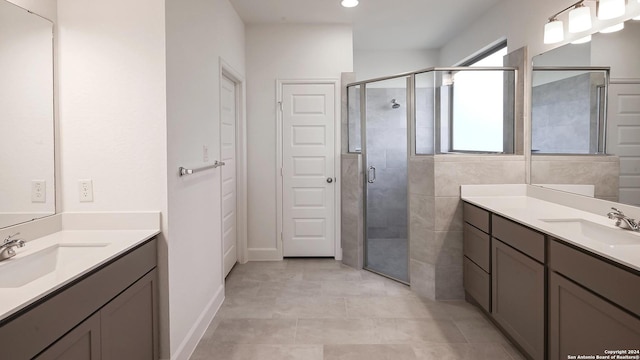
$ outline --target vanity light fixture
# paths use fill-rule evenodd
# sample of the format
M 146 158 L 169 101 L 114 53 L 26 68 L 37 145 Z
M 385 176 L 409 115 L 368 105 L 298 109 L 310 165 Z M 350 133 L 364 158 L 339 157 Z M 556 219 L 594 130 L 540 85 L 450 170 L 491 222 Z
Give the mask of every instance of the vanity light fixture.
M 587 43 L 591 41 L 593 36 L 589 35 L 582 38 L 572 41 L 571 44 L 575 44 L 575 45 Z
M 597 15 L 598 19 L 602 20 L 606 20 L 615 18 L 624 15 L 626 5 L 625 0 L 598 0 L 598 8 Z
M 580 3 L 575 6 L 575 8 L 569 12 L 569 16 L 568 29 L 570 33 L 577 33 L 582 32 L 588 30 L 592 28 L 591 9 L 583 4 L 584 3 Z
M 563 22 L 554 17 L 549 19 L 549 22 L 545 25 L 544 30 L 544 44 L 552 44 L 557 43 L 564 40 Z
M 351 8 L 356 6 L 360 3 L 359 2 L 358 0 L 342 0 L 341 3 L 342 6 L 347 8 Z
M 604 34 L 616 32 L 624 29 L 624 22 L 617 24 L 606 28 L 601 30 L 601 31 L 599 32 Z

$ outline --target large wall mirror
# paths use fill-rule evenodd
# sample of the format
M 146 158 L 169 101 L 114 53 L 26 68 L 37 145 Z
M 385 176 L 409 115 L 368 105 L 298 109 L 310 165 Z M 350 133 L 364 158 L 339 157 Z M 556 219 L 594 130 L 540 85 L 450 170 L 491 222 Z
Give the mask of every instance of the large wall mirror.
M 52 22 L 4 0 L 0 0 L 0 133 L 3 137 L 0 141 L 0 228 L 55 214 L 54 155 L 54 99 L 53 58 L 53 26 Z
M 580 44 L 568 44 L 537 56 L 533 57 L 531 117 L 532 156 L 531 161 L 531 184 L 566 189 L 587 195 L 640 207 L 640 21 L 630 20 L 625 22 L 623 30 L 612 33 L 597 33 L 592 35 L 591 41 Z

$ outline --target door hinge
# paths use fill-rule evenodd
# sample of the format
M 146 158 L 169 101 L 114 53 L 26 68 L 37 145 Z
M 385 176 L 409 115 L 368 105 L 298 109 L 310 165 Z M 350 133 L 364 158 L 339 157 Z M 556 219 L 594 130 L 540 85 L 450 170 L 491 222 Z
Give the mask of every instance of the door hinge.
M 280 172 L 281 178 L 283 175 L 283 169 L 281 166 Z
M 283 103 L 282 101 L 278 101 L 278 103 L 281 113 L 283 110 Z

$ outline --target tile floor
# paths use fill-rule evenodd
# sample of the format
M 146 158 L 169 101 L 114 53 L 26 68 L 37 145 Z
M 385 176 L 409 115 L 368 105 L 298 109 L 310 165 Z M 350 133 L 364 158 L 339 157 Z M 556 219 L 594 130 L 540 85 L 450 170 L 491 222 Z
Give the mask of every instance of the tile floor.
M 355 270 L 333 260 L 315 259 L 290 259 L 280 262 L 253 262 L 235 267 L 227 278 L 225 301 L 190 360 L 218 359 L 223 360 L 358 360 L 451 360 L 462 359 L 519 360 L 524 358 L 476 308 L 464 302 L 437 302 L 419 298 L 403 285 L 363 270 Z

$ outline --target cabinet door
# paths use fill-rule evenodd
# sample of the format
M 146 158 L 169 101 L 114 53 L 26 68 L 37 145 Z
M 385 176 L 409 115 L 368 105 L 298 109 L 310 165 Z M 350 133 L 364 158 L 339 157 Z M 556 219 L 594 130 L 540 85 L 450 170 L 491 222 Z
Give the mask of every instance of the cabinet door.
M 549 360 L 565 360 L 570 355 L 605 355 L 604 350 L 626 350 L 637 349 L 640 344 L 640 319 L 635 317 L 554 272 L 550 272 L 549 279 Z
M 86 320 L 60 339 L 34 359 L 41 360 L 98 360 L 101 358 L 100 349 L 100 316 L 96 314 Z
M 156 314 L 157 310 L 156 291 L 156 270 L 153 270 L 135 283 L 100 310 L 101 322 L 102 344 L 102 360 L 121 360 L 125 359 L 146 360 L 152 360 L 157 359 L 158 355 L 157 319 Z
M 544 346 L 545 294 L 545 270 L 543 265 L 496 239 L 492 239 L 492 316 L 513 339 L 534 359 L 544 359 L 545 350 Z

